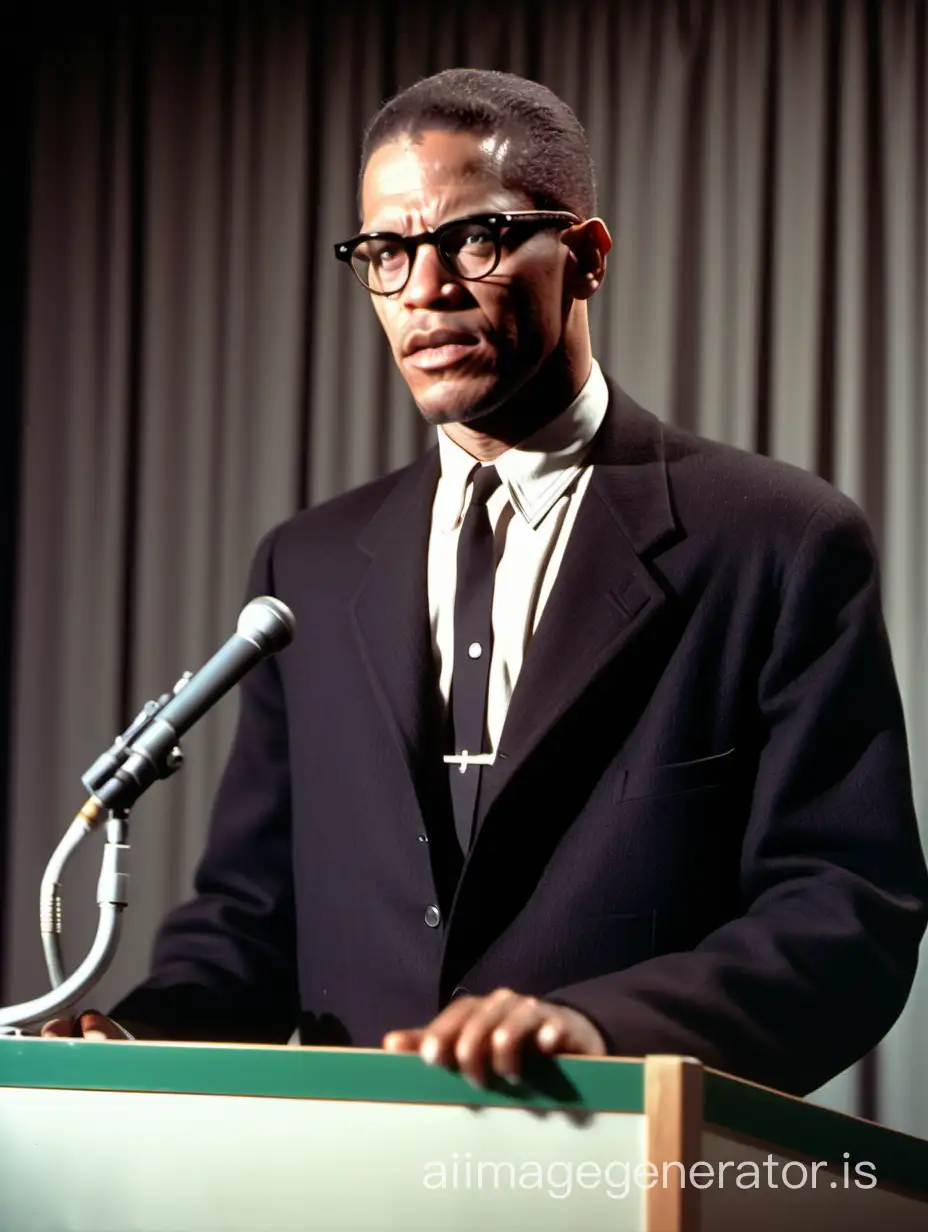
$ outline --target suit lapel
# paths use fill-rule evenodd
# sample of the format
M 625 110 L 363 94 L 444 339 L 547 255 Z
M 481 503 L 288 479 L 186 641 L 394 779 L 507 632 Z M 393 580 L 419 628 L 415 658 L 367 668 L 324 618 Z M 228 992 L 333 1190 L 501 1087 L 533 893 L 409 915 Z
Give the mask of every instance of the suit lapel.
M 495 802 L 545 736 L 607 665 L 633 645 L 638 635 L 662 608 L 666 597 L 641 557 L 674 534 L 675 524 L 667 483 L 661 424 L 610 383 L 610 409 L 590 453 L 593 470 L 558 576 L 523 664 L 502 733 L 495 765 L 485 771 L 478 813 L 478 829 Z
M 422 773 L 433 761 L 442 762 L 434 746 L 438 738 L 438 696 L 427 600 L 427 557 L 432 503 L 438 475 L 437 449 L 432 451 L 420 462 L 407 469 L 359 537 L 358 545 L 371 559 L 351 606 L 351 617 L 361 654 L 381 710 L 418 793 L 421 807 L 426 811 L 423 796 L 430 788 Z

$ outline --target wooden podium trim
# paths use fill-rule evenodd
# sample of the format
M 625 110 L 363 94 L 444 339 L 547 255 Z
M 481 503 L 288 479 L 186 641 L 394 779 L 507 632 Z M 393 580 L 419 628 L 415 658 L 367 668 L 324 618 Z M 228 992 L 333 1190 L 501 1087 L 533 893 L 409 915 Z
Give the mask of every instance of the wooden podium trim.
M 700 1191 L 679 1174 L 681 1166 L 688 1179 L 690 1166 L 700 1158 L 702 1139 L 702 1106 L 703 1066 L 693 1058 L 658 1055 L 645 1058 L 646 1161 L 656 1172 L 655 1183 L 645 1190 L 645 1232 L 700 1232 Z M 649 1180 L 655 1175 L 651 1170 Z
M 899 1187 L 922 1197 L 928 1193 L 928 1142 L 914 1136 L 713 1070 L 706 1068 L 704 1084 L 704 1114 L 706 1125 L 745 1137 L 760 1143 L 817 1159 L 827 1158 L 836 1167 L 842 1166 L 846 1151 L 852 1161 L 866 1160 L 874 1164 L 879 1184 Z

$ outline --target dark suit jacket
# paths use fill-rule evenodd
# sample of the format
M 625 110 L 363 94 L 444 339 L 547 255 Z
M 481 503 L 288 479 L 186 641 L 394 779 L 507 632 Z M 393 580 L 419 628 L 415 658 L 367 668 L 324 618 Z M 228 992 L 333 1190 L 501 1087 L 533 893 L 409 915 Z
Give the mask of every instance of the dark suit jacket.
M 426 601 L 426 552 L 438 454 L 294 518 L 265 537 L 256 557 L 249 591 L 276 594 L 293 609 L 299 626 L 292 647 L 257 667 L 243 683 L 239 729 L 218 797 L 193 900 L 170 915 L 157 940 L 152 976 L 112 1012 L 152 1033 L 185 1038 L 284 1040 L 299 1020 L 304 1041 L 377 1046 L 388 1029 L 425 1024 L 462 988 L 479 995 L 502 985 L 576 1006 L 597 1023 L 616 1053 L 675 1052 L 786 1090 L 812 1090 L 875 1045 L 899 1014 L 910 988 L 926 918 L 926 875 L 912 804 L 903 721 L 881 609 L 875 553 L 864 518 L 852 502 L 805 472 L 667 427 L 612 387 L 609 415 L 594 444 L 594 470 L 558 578 L 520 673 L 494 766 L 484 771 L 475 840 L 464 863 L 454 837 Z M 437 927 L 425 920 L 430 903 L 441 910 Z

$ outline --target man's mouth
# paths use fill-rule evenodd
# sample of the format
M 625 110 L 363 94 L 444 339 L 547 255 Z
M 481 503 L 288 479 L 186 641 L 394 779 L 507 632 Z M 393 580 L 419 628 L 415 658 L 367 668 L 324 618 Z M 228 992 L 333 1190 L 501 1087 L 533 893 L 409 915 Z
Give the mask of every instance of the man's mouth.
M 470 333 L 449 328 L 442 328 L 433 330 L 414 330 L 404 339 L 402 349 L 405 363 L 422 370 L 435 370 L 457 364 L 472 354 L 481 339 Z
M 408 355 L 405 362 L 411 366 L 424 371 L 433 371 L 452 366 L 472 357 L 478 342 L 474 340 L 466 343 L 452 342 L 430 346 L 418 347 Z

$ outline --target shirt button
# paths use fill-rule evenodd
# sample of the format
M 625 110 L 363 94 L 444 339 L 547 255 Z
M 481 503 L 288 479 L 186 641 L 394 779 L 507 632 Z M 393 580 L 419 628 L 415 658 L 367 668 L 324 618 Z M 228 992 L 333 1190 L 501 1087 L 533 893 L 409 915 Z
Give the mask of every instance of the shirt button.
M 427 925 L 431 928 L 437 927 L 441 921 L 441 915 L 438 906 L 434 904 L 428 904 L 424 913 L 424 919 Z
M 482 647 L 479 642 L 474 642 L 469 645 L 468 652 L 470 659 L 476 659 L 480 657 L 482 653 Z

